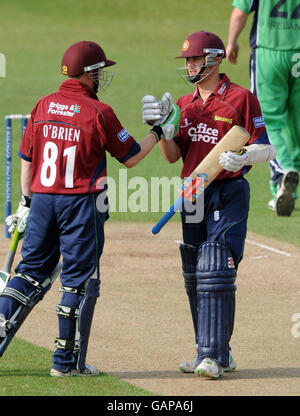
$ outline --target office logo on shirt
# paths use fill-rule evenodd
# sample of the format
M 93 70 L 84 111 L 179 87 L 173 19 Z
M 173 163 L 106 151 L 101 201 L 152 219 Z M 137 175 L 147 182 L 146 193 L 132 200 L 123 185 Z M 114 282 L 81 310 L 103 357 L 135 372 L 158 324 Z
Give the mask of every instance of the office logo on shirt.
M 216 144 L 218 141 L 218 137 L 219 133 L 218 129 L 210 127 L 207 127 L 207 124 L 203 123 L 199 123 L 196 127 L 191 127 L 188 129 L 188 133 L 190 138 L 192 142 L 198 142 L 203 141 L 201 142 Z

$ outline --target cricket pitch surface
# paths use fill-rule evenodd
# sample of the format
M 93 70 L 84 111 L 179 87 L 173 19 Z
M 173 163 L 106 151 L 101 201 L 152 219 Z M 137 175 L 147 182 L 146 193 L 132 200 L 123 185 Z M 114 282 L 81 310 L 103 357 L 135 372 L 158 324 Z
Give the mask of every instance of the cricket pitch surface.
M 146 223 L 108 222 L 105 229 L 106 241 L 100 264 L 101 272 L 101 295 L 97 302 L 91 334 L 87 362 L 97 366 L 103 371 L 154 393 L 166 396 L 300 396 L 300 249 L 295 246 L 248 232 L 245 248 L 244 258 L 240 264 L 237 279 L 235 329 L 230 343 L 237 366 L 236 372 L 226 373 L 220 379 L 211 381 L 202 379 L 193 374 L 183 374 L 178 369 L 179 362 L 194 359 L 196 352 L 191 318 L 181 270 L 181 264 L 178 243 L 181 239 L 181 227 L 179 223 L 170 222 L 155 237 L 151 232 L 153 224 Z M 30 314 L 16 336 L 54 351 L 54 338 L 58 336 L 58 324 L 55 308 L 60 299 L 59 278 L 52 288 Z M 9 240 L 1 239 L 0 253 L 2 265 L 9 246 Z M 19 244 L 14 267 L 21 258 Z M 4 236 L 3 224 L 0 230 Z

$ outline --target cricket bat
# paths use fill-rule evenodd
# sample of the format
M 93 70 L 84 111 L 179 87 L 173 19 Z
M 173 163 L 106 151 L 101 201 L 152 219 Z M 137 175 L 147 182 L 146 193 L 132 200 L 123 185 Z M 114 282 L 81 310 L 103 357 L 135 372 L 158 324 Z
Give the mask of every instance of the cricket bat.
M 250 135 L 245 128 L 235 125 L 230 129 L 209 153 L 199 164 L 191 174 L 183 183 L 182 187 L 183 191 L 180 196 L 152 229 L 152 234 L 157 234 L 161 229 L 170 219 L 174 215 L 176 211 L 182 208 L 185 199 L 191 201 L 193 201 L 198 198 L 223 169 L 219 162 L 219 158 L 220 154 L 226 151 L 238 151 L 247 143 L 250 138 Z
M 7 284 L 10 278 L 10 275 L 12 266 L 15 256 L 19 240 L 20 240 L 20 234 L 17 228 L 16 226 L 11 242 L 8 253 L 7 254 L 3 268 L 0 272 L 0 295 Z

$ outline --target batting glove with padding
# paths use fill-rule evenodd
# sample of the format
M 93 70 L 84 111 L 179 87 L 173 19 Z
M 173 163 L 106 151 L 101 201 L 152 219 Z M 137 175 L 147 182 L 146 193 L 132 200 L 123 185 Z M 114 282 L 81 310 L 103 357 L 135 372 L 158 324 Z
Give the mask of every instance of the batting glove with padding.
M 178 133 L 180 118 L 180 110 L 178 106 L 173 103 L 173 99 L 172 95 L 168 92 L 164 93 L 160 102 L 154 96 L 148 95 L 144 96 L 142 101 L 143 103 L 143 107 L 142 111 L 143 115 L 143 123 L 148 124 L 153 126 L 151 132 L 155 134 L 157 141 L 158 141 L 163 137 L 167 140 L 171 140 Z
M 160 102 L 158 102 L 157 98 L 151 95 L 147 95 L 143 97 L 142 102 L 143 105 L 142 110 L 142 115 L 143 123 L 146 124 L 153 126 L 155 122 L 161 120 L 162 116 L 162 107 Z
M 219 158 L 219 162 L 223 169 L 231 172 L 235 172 L 239 171 L 242 167 L 248 164 L 249 164 L 249 159 L 247 151 L 245 149 L 241 149 L 241 150 L 237 152 L 233 151 L 228 151 L 221 153 L 220 157 Z
M 162 135 L 166 140 L 170 140 L 177 135 L 179 128 L 180 118 L 181 112 L 180 114 L 180 109 L 177 105 L 172 103 L 171 107 L 167 110 L 171 109 L 165 117 L 165 120 L 161 122 L 162 123 L 158 126 L 162 128 Z M 165 94 L 163 97 L 162 104 L 163 102 L 164 98 Z
M 14 233 L 14 232 L 17 226 L 19 233 L 23 234 L 25 230 L 27 225 L 27 221 L 30 209 L 31 198 L 21 195 L 21 200 L 19 204 L 18 208 L 15 214 L 11 215 L 8 216 L 5 220 L 8 227 L 8 231 L 10 234 Z

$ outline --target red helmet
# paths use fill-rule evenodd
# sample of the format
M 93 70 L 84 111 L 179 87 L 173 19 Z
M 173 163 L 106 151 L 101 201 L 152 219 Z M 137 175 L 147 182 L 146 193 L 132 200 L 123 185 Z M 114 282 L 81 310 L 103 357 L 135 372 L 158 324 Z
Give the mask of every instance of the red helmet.
M 184 42 L 182 46 L 182 55 L 175 58 L 186 58 L 190 57 L 203 56 L 213 53 L 219 56 L 226 57 L 225 47 L 222 41 L 218 36 L 213 33 L 204 31 L 195 32 L 188 36 Z
M 61 66 L 61 70 L 62 74 L 69 76 L 77 76 L 83 73 L 99 68 L 107 67 L 116 64 L 116 62 L 106 59 L 106 56 L 103 50 L 99 45 L 94 42 L 85 41 L 81 41 L 74 44 L 69 47 L 65 52 L 62 59 Z

